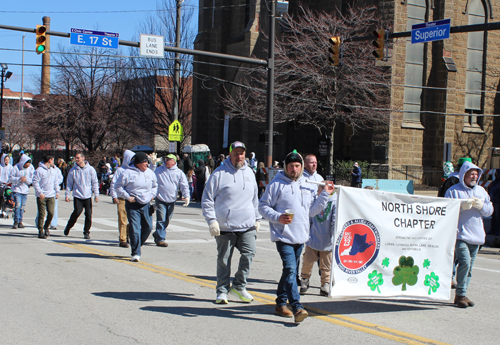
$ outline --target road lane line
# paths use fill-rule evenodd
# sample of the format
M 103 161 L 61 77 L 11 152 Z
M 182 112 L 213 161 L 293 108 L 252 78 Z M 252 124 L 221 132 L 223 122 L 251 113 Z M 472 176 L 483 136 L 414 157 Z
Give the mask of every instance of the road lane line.
M 449 344 L 412 334 L 371 323 L 353 318 L 338 314 L 333 314 L 328 311 L 304 305 L 305 308 L 310 311 L 311 317 L 333 324 L 370 334 L 398 342 L 407 344 L 418 345 L 426 344 L 447 345 Z M 181 280 L 203 286 L 213 288 L 216 286 L 216 282 L 208 279 L 198 278 L 188 274 L 145 262 L 131 262 L 129 256 L 123 256 L 97 249 L 91 248 L 86 245 L 70 242 L 63 243 L 61 242 L 56 242 L 66 247 L 111 259 L 111 260 L 133 266 Z M 252 295 L 254 296 L 254 300 L 267 305 L 275 305 L 274 297 L 260 292 L 252 291 Z

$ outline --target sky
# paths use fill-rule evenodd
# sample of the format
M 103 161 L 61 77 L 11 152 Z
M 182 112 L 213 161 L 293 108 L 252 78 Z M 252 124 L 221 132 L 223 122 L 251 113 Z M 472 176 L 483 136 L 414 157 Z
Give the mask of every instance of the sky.
M 70 32 L 72 28 L 119 33 L 119 40 L 138 40 L 139 34 L 152 34 L 148 32 L 138 32 L 141 26 L 150 16 L 155 14 L 158 4 L 164 0 L 144 0 L 140 1 L 124 0 L 88 0 L 84 1 L 54 0 L 47 1 L 23 0 L 3 0 L 0 9 L 0 24 L 19 27 L 32 28 L 42 24 L 42 17 L 47 16 L 51 18 L 50 31 Z M 0 29 L 0 63 L 6 63 L 9 71 L 13 72 L 12 77 L 5 82 L 4 87 L 16 92 L 21 92 L 23 35 L 25 37 L 24 42 L 24 92 L 39 93 L 39 86 L 36 80 L 41 74 L 41 55 L 35 54 L 35 34 L 25 32 Z M 67 49 L 71 49 L 70 39 L 52 36 L 50 43 L 52 51 L 56 51 L 61 46 Z M 193 25 L 197 26 L 197 16 L 198 0 L 184 0 L 183 6 L 195 7 L 195 12 Z M 128 55 L 129 47 L 120 47 L 122 55 Z

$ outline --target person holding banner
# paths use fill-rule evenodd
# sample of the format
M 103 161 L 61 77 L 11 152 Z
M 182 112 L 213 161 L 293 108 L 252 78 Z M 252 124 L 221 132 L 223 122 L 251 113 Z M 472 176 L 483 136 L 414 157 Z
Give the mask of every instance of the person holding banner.
M 259 202 L 259 213 L 270 222 L 271 240 L 276 243 L 276 247 L 282 261 L 282 275 L 278 284 L 275 310 L 276 314 L 285 317 L 293 317 L 296 323 L 301 322 L 309 315 L 300 302 L 300 296 L 297 284 L 297 275 L 299 267 L 300 257 L 304 244 L 309 238 L 310 218 L 315 216 L 325 209 L 330 194 L 335 190 L 332 181 L 327 181 L 324 190 L 316 197 L 311 192 L 309 184 L 303 176 L 304 163 L 301 155 L 295 150 L 286 156 L 284 163 L 285 170 L 278 173 L 268 186 Z M 287 307 L 287 301 L 292 305 L 292 312 Z
M 493 207 L 488 194 L 483 187 L 477 184 L 481 177 L 482 170 L 470 162 L 464 162 L 459 172 L 459 183 L 452 186 L 446 192 L 445 197 L 459 199 L 463 199 L 461 206 L 461 211 L 459 216 L 457 238 L 455 248 L 455 254 L 458 264 L 456 276 L 457 280 L 456 293 L 454 303 L 460 308 L 474 307 L 474 303 L 466 297 L 467 290 L 471 277 L 473 265 L 479 248 L 485 242 L 485 235 L 482 217 L 488 217 L 492 215 L 493 211 Z

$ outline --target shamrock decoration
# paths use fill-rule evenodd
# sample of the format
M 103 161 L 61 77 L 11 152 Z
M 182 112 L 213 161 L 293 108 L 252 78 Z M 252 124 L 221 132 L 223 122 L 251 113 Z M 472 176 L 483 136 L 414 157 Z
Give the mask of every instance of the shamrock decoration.
M 425 259 L 423 263 L 423 267 L 428 269 L 430 265 L 430 261 L 427 259 Z
M 416 284 L 418 280 L 419 267 L 414 264 L 414 259 L 410 256 L 406 257 L 402 255 L 399 259 L 399 266 L 396 266 L 393 271 L 394 276 L 392 279 L 393 284 L 397 286 L 398 285 L 402 285 L 402 291 L 406 291 L 407 284 L 412 286 Z
M 430 275 L 426 275 L 425 278 L 424 284 L 425 286 L 429 286 L 428 294 L 431 295 L 431 290 L 435 293 L 440 286 L 439 282 L 439 276 L 438 276 L 433 272 L 432 271 Z
M 389 262 L 390 262 L 389 258 L 385 257 L 387 258 L 383 259 L 382 264 L 382 266 L 387 268 L 389 266 Z
M 377 270 L 372 271 L 374 272 L 368 274 L 368 279 L 369 279 L 367 284 L 373 292 L 376 288 L 379 294 L 380 293 L 381 293 L 379 286 L 383 285 L 383 281 L 384 282 L 382 273 L 378 273 Z

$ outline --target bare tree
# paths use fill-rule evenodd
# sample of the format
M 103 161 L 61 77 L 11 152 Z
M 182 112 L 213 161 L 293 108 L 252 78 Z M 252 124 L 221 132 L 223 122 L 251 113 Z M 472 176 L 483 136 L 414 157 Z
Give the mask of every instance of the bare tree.
M 34 141 L 27 122 L 29 116 L 25 116 L 25 113 L 21 109 L 17 100 L 5 100 L 3 106 L 3 124 L 6 128 L 5 134 L 5 138 L 2 142 L 2 144 L 10 146 L 11 151 L 16 145 L 22 148 L 27 147 L 31 147 Z
M 280 21 L 282 37 L 275 40 L 275 89 L 274 122 L 279 123 L 293 121 L 299 124 L 307 124 L 332 134 L 337 121 L 352 127 L 353 131 L 370 128 L 377 124 L 387 124 L 389 119 L 390 89 L 388 85 L 391 76 L 386 67 L 378 65 L 372 55 L 373 48 L 370 41 L 343 43 L 343 57 L 341 66 L 332 66 L 328 60 L 329 38 L 339 36 L 343 39 L 355 36 L 370 36 L 379 21 L 375 8 L 350 8 L 344 16 L 339 12 L 332 13 L 318 12 L 300 6 L 298 13 L 292 16 L 285 13 Z M 249 74 L 237 82 L 241 87 L 232 87 L 231 92 L 227 92 L 221 101 L 228 115 L 233 118 L 240 117 L 260 122 L 266 122 L 266 99 L 267 71 L 255 69 L 253 73 Z
M 159 59 L 149 58 L 133 59 L 135 69 L 129 76 L 130 87 L 127 99 L 133 120 L 145 130 L 153 129 L 155 134 L 160 135 L 167 139 L 168 128 L 173 118 L 173 86 L 174 64 L 174 53 L 165 52 L 165 59 Z M 163 0 L 156 14 L 150 17 L 140 28 L 139 32 L 164 36 L 167 45 L 175 46 L 176 8 L 176 0 Z M 179 120 L 183 126 L 185 141 L 191 135 L 192 93 L 192 57 L 188 55 L 180 55 L 181 68 L 181 75 L 179 89 Z M 196 34 L 190 24 L 194 10 L 190 7 L 182 7 L 181 34 L 181 48 L 191 48 Z M 139 55 L 138 50 L 131 50 L 131 55 Z

